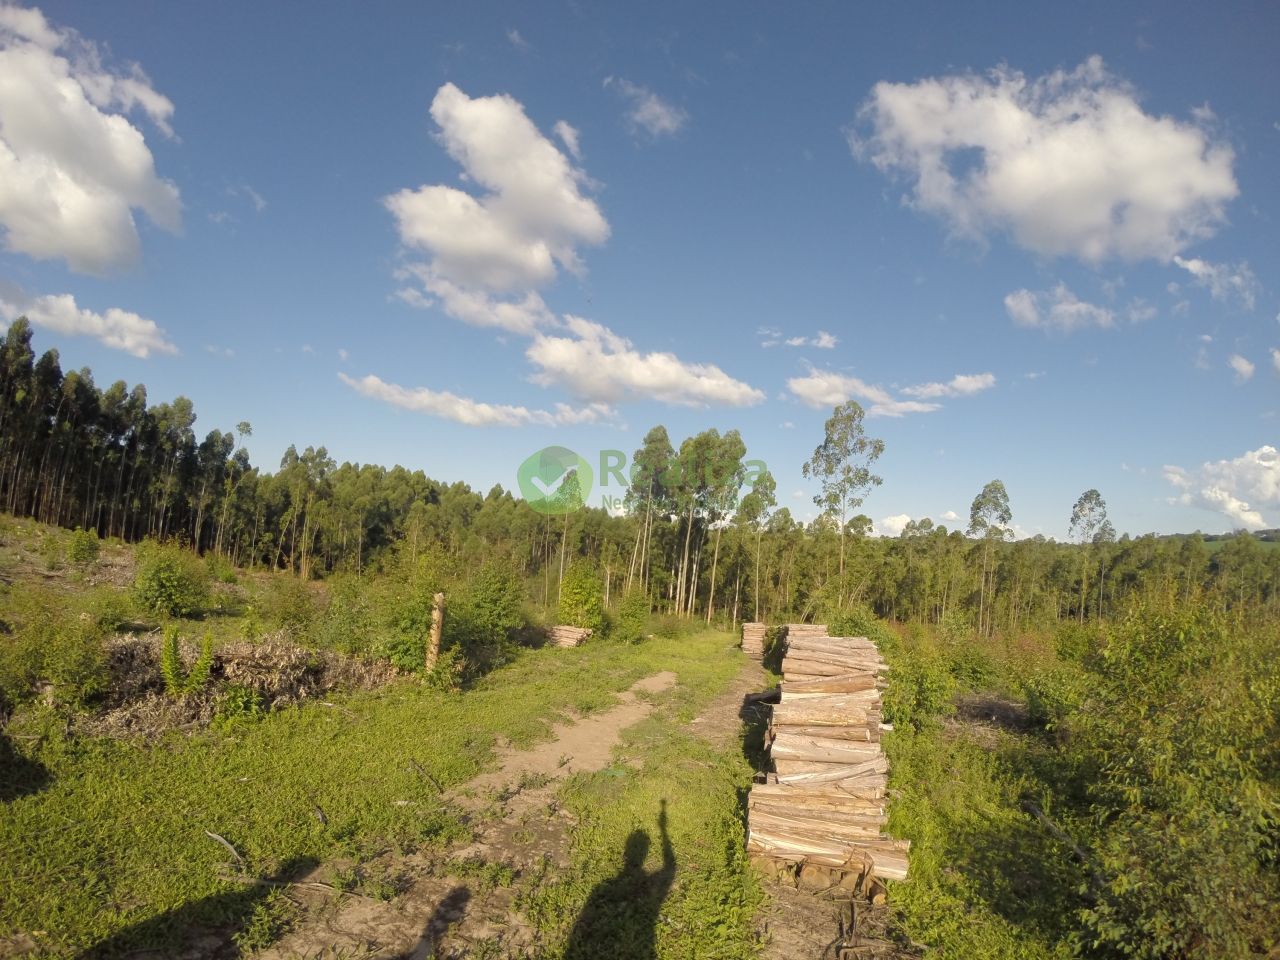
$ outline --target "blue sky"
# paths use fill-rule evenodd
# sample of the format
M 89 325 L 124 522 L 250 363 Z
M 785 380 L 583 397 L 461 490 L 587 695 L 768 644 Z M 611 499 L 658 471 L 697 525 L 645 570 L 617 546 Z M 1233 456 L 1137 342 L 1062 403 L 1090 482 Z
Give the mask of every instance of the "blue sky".
M 406 464 L 441 479 L 513 488 L 517 464 L 542 445 L 632 451 L 656 422 L 678 438 L 707 427 L 736 428 L 778 477 L 779 501 L 802 519 L 814 512 L 800 469 L 834 403 L 858 398 L 887 449 L 865 510 L 885 533 L 926 515 L 952 526 L 988 479 L 1006 482 L 1019 533 L 1064 537 L 1073 501 L 1088 487 L 1100 489 L 1121 532 L 1280 526 L 1280 301 L 1275 282 L 1280 191 L 1280 8 L 1273 4 L 1051 4 L 915 5 L 637 4 L 625 9 L 519 4 L 187 4 L 124 2 L 0 7 L 0 312 L 33 318 L 37 348 L 58 347 L 65 370 L 90 365 L 99 384 L 144 381 L 154 402 L 185 394 L 196 402 L 198 433 L 250 420 L 254 461 L 271 470 L 287 445 L 325 445 L 337 460 Z

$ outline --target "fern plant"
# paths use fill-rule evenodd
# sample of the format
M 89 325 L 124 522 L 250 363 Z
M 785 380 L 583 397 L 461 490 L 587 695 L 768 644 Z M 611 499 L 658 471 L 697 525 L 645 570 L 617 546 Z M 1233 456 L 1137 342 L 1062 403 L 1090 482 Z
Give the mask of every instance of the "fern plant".
M 170 628 L 166 633 L 162 646 L 160 667 L 166 691 L 171 696 L 176 697 L 198 692 L 206 686 L 211 676 L 213 661 L 213 643 L 211 633 L 205 633 L 200 653 L 189 671 L 184 670 L 179 649 L 179 636 L 176 628 Z

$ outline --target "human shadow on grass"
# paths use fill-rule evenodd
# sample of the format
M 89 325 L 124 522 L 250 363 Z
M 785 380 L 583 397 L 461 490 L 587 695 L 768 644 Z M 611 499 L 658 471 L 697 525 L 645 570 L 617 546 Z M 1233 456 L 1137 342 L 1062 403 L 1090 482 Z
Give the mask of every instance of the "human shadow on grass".
M 454 887 L 439 901 L 425 927 L 422 935 L 414 949 L 408 953 L 400 954 L 397 960 L 433 960 L 447 955 L 440 952 L 449 929 L 463 918 L 472 895 L 465 885 L 459 885 Z
M 676 859 L 667 828 L 666 803 L 664 799 L 659 818 L 662 849 L 662 866 L 651 872 L 644 869 L 650 846 L 650 837 L 646 831 L 637 829 L 628 836 L 625 846 L 622 866 L 616 874 L 597 885 L 590 895 L 572 930 L 563 960 L 653 960 L 657 957 L 656 942 L 658 917 L 675 877 Z
M 48 769 L 38 761 L 27 757 L 17 750 L 7 736 L 0 732 L 0 802 L 8 802 L 23 796 L 38 792 L 48 786 L 51 780 Z
M 234 939 L 254 921 L 255 908 L 275 890 L 297 880 L 315 868 L 319 862 L 312 857 L 297 857 L 287 861 L 270 877 L 238 888 L 188 903 L 123 929 L 77 954 L 75 960 L 111 960 L 115 958 L 144 958 L 181 956 L 191 958 L 229 958 L 241 955 Z

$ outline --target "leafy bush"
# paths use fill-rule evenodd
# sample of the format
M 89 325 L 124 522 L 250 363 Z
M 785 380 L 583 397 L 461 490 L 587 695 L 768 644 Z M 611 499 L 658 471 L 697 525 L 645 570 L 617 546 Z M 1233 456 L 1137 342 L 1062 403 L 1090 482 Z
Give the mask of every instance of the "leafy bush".
M 561 586 L 559 604 L 559 619 L 564 624 L 587 628 L 600 632 L 604 624 L 603 586 L 599 572 L 594 565 L 584 560 L 575 560 L 565 572 Z
M 1276 801 L 1280 778 L 1280 634 L 1274 625 L 1251 632 L 1231 628 L 1219 614 L 1203 605 L 1141 607 L 1107 633 L 1090 682 L 1091 695 L 1071 719 L 1071 743 L 1097 770 L 1088 790 L 1097 835 L 1091 840 L 1097 873 L 1092 905 L 1082 912 L 1084 948 L 1146 958 L 1181 956 L 1233 958 L 1267 953 L 1280 929 L 1280 873 L 1276 872 L 1280 825 Z
M 225 556 L 211 552 L 206 554 L 204 559 L 210 577 L 215 581 L 226 584 L 235 584 L 238 579 L 235 567 Z
M 339 576 L 330 581 L 330 600 L 324 616 L 315 629 L 313 634 L 319 646 L 349 654 L 363 653 L 371 649 L 371 641 L 376 629 L 369 585 L 363 578 L 354 576 Z
M 10 608 L 6 615 L 8 632 L 0 635 L 0 699 L 11 705 L 31 700 L 41 682 L 52 684 L 52 695 L 57 703 L 82 707 L 107 689 L 108 677 L 101 630 L 92 612 L 67 605 L 66 599 L 44 590 L 28 590 L 10 598 Z
M 177 697 L 198 692 L 206 686 L 210 678 L 213 660 L 213 648 L 212 635 L 206 631 L 199 654 L 189 670 L 185 670 L 182 661 L 177 627 L 166 631 L 161 651 L 161 672 L 166 690 L 170 696 Z
M 1026 678 L 1023 683 L 1030 720 L 1054 730 L 1081 707 L 1086 695 L 1088 686 L 1087 674 L 1070 664 L 1059 664 L 1044 670 L 1036 671 Z
M 239 723 L 252 721 L 260 718 L 266 714 L 261 694 L 250 687 L 238 684 L 230 684 L 225 688 L 220 696 L 216 715 L 214 719 L 214 726 L 224 730 L 229 729 Z
M 318 597 L 308 583 L 290 574 L 278 573 L 270 577 L 255 604 L 255 610 L 261 618 L 274 627 L 286 629 L 299 638 L 307 637 L 320 615 L 321 607 Z
M 447 593 L 443 650 L 458 650 L 471 672 L 486 672 L 511 658 L 513 634 L 525 623 L 523 611 L 523 588 L 510 567 L 490 561 Z
M 67 545 L 67 559 L 73 564 L 80 566 L 85 566 L 93 562 L 99 557 L 100 545 L 96 532 L 92 530 L 87 531 L 77 527 L 70 535 Z
M 203 609 L 208 601 L 208 570 L 193 554 L 176 546 L 147 541 L 139 550 L 139 562 L 134 589 L 135 598 L 140 607 L 150 613 L 162 616 L 188 616 Z
M 957 686 L 946 659 L 935 652 L 914 649 L 894 659 L 883 699 L 885 720 L 895 726 L 909 724 L 917 729 L 950 711 Z
M 640 590 L 634 590 L 625 595 L 618 607 L 613 625 L 613 636 L 626 643 L 636 643 L 645 637 L 650 614 L 650 602 L 648 596 Z

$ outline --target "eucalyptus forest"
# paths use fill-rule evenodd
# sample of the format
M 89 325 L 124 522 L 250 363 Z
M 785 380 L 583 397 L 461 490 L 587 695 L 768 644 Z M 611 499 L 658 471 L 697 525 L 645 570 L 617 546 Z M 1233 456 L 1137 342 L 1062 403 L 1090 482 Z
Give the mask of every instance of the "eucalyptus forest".
M 742 435 L 710 429 L 681 439 L 654 425 L 636 448 L 622 511 L 590 505 L 544 514 L 499 485 L 484 493 L 403 467 L 335 462 L 324 447 L 286 450 L 274 471 L 250 462 L 248 421 L 200 436 L 190 399 L 153 402 L 142 384 L 98 387 L 90 370 L 62 371 L 57 350 L 34 355 L 31 326 L 20 317 L 0 340 L 0 849 L 0 956 L 495 956 L 786 957 L 783 896 L 747 862 L 739 797 L 758 773 L 763 729 L 735 684 L 777 686 L 779 662 L 749 665 L 738 647 L 742 622 L 828 624 L 832 636 L 870 637 L 889 663 L 885 702 L 893 834 L 912 841 L 912 874 L 863 908 L 859 937 L 885 957 L 1270 957 L 1280 948 L 1280 532 L 1118 536 L 1097 488 L 1062 506 L 1070 539 L 1015 538 L 1010 492 L 998 477 L 983 485 L 955 529 L 915 520 L 893 537 L 876 536 L 865 509 L 884 447 L 853 400 L 833 408 L 802 472 L 818 486 L 816 519 L 803 523 L 781 502 L 773 475 L 749 469 Z M 644 714 L 597 769 L 570 764 L 478 788 L 509 752 L 566 736 L 558 723 L 602 721 L 635 700 L 632 684 L 661 674 L 675 687 L 641 695 Z M 623 849 L 654 865 L 641 889 L 609 873 Z M 545 629 L 559 623 L 592 631 L 579 650 L 548 648 Z M 789 923 L 850 948 L 822 907 Z M 726 702 L 727 740 L 701 739 L 696 728 Z M 354 910 L 386 922 L 385 941 L 355 933 Z M 558 841 L 536 840 L 538 817 L 574 824 Z M 445 888 L 473 906 L 441 915 Z M 420 941 L 394 939 L 400 921 L 420 929 Z

